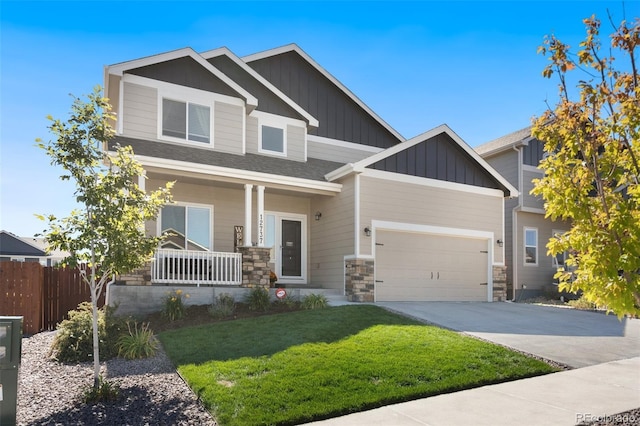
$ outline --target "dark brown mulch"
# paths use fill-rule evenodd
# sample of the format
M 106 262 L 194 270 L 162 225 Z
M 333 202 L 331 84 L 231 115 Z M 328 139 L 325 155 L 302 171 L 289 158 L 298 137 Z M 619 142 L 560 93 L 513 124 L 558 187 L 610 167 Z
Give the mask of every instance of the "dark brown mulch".
M 250 310 L 248 305 L 244 303 L 236 303 L 236 308 L 233 316 L 221 319 L 213 317 L 208 311 L 209 305 L 203 305 L 187 306 L 184 317 L 178 320 L 170 321 L 162 316 L 161 312 L 154 313 L 147 316 L 144 321 L 148 322 L 150 327 L 156 334 L 163 331 L 224 321 L 246 318 L 250 318 L 281 313 L 297 311 L 302 309 L 299 303 L 289 305 L 275 302 L 271 304 L 270 309 L 266 312 Z

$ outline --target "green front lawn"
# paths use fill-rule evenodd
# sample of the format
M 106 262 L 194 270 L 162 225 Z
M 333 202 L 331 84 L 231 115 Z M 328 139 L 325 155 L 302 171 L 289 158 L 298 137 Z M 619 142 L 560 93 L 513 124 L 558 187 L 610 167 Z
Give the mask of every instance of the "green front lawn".
M 302 311 L 212 324 L 162 332 L 159 337 L 168 355 L 178 367 L 179 371 L 221 425 L 295 424 L 349 413 L 397 402 L 553 372 L 554 368 L 542 362 L 504 348 L 436 327 L 426 325 L 370 305 L 351 305 L 311 311 Z

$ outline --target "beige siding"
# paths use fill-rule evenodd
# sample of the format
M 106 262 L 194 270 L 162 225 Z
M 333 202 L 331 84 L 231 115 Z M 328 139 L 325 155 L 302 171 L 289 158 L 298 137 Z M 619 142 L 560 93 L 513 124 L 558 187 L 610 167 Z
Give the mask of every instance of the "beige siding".
M 541 290 L 546 286 L 550 286 L 553 281 L 553 276 L 556 271 L 553 265 L 553 261 L 552 257 L 547 255 L 547 250 L 546 246 L 552 235 L 552 230 L 569 230 L 570 226 L 563 222 L 553 222 L 549 219 L 545 219 L 543 214 L 518 212 L 516 234 L 514 239 L 514 243 L 516 247 L 516 265 L 518 269 L 516 287 L 520 290 L 525 284 L 528 290 Z M 535 228 L 538 230 L 538 265 L 524 264 L 524 227 Z
M 156 89 L 130 83 L 124 83 L 124 87 L 123 104 L 124 108 L 122 113 L 123 125 L 123 134 L 128 137 L 157 140 L 157 117 L 158 99 Z
M 258 153 L 258 118 L 251 116 L 247 116 L 246 121 L 246 152 L 256 154 Z
M 533 189 L 534 185 L 532 181 L 534 179 L 538 179 L 543 177 L 543 173 L 541 172 L 529 170 L 523 170 L 523 186 L 522 190 L 523 202 L 523 207 L 532 208 L 544 209 L 544 202 L 541 197 L 530 194 L 530 191 Z
M 108 76 L 107 91 L 104 95 L 108 98 L 112 108 L 112 112 L 118 113 L 120 105 L 120 85 L 121 77 L 109 74 Z M 117 128 L 116 122 L 111 122 L 112 126 L 115 128 Z M 116 115 L 116 121 L 118 120 L 118 115 Z
M 218 187 L 211 183 L 204 184 L 182 183 L 177 181 L 172 191 L 174 201 L 180 203 L 193 203 L 213 206 L 214 215 L 213 220 L 213 250 L 226 252 L 233 251 L 234 235 L 234 225 L 244 225 L 245 200 L 243 188 Z M 271 193 L 268 187 L 265 192 L 265 210 L 308 215 L 310 200 L 304 197 L 298 197 L 275 193 Z M 157 180 L 149 180 L 145 185 L 149 191 L 165 184 L 165 181 Z M 254 187 L 252 204 L 254 222 L 257 218 L 257 193 Z M 155 235 L 157 231 L 157 226 L 155 222 L 149 222 L 145 228 L 151 235 Z M 257 241 L 257 226 L 255 222 L 252 226 L 252 240 Z
M 287 157 L 289 160 L 300 161 L 306 161 L 305 154 L 305 143 L 306 133 L 305 128 L 298 126 L 287 125 L 286 133 L 287 135 Z
M 355 219 L 354 214 L 355 210 L 354 197 L 354 177 L 349 177 L 343 183 L 342 192 L 334 196 L 316 196 L 311 200 L 310 235 L 311 244 L 310 257 L 310 272 L 312 285 L 320 287 L 337 289 L 341 291 L 344 289 L 344 256 L 354 255 L 354 225 Z M 323 214 L 319 221 L 315 221 L 313 217 L 317 210 Z
M 512 185 L 517 188 L 519 184 L 518 179 L 518 151 L 511 150 L 503 152 L 491 157 L 483 158 Z
M 362 176 L 361 181 L 360 223 L 363 227 L 375 220 L 466 229 L 491 232 L 497 237 L 503 235 L 503 197 L 494 196 L 414 184 L 396 182 L 388 180 Z M 362 255 L 372 254 L 371 238 L 361 238 L 360 249 Z M 504 261 L 501 250 L 495 250 L 494 262 L 501 263 Z
M 227 152 L 237 154 L 242 154 L 243 148 L 242 144 L 243 132 L 243 119 L 244 111 L 242 107 L 221 102 L 215 102 L 214 113 L 214 148 L 219 151 Z
M 337 162 L 348 163 L 354 163 L 370 156 L 374 154 L 374 152 L 356 149 L 313 141 L 308 141 L 307 146 L 308 151 L 306 155 L 310 158 L 313 158 Z

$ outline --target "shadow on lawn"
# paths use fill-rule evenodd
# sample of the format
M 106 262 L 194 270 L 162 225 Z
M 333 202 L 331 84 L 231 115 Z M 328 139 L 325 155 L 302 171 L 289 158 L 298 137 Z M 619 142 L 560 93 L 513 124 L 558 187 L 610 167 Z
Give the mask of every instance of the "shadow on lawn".
M 248 357 L 269 356 L 295 346 L 310 343 L 329 343 L 338 341 L 376 325 L 425 325 L 419 322 L 391 313 L 379 307 L 368 305 L 342 306 L 316 310 L 291 312 L 283 314 L 269 315 L 224 322 L 196 327 L 165 331 L 159 337 L 168 355 L 176 365 L 191 363 L 198 364 L 209 361 L 223 361 Z

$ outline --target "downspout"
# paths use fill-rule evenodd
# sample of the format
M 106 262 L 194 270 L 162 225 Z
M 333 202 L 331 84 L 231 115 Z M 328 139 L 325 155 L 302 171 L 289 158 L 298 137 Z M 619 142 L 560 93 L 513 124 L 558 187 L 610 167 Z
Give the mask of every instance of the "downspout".
M 519 262 L 517 268 L 516 265 L 519 260 L 517 258 L 517 252 L 519 236 L 517 223 L 518 213 L 521 210 L 523 201 L 522 186 L 523 182 L 522 169 L 522 157 L 523 159 L 522 149 L 523 145 L 511 147 L 513 150 L 517 152 L 518 160 L 518 203 L 512 210 L 512 238 L 511 236 L 512 262 L 513 298 L 512 301 L 516 301 L 516 291 L 518 287 L 518 270 L 519 266 Z

